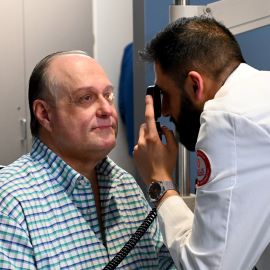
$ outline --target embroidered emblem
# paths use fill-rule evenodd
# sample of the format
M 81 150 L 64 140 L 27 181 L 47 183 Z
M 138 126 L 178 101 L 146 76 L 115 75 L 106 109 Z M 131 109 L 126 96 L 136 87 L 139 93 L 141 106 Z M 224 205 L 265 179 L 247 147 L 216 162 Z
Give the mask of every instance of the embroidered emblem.
M 198 150 L 197 153 L 197 181 L 196 183 L 198 187 L 203 185 L 207 183 L 209 179 L 211 172 L 211 168 L 210 163 L 208 158 L 204 152 L 200 150 Z

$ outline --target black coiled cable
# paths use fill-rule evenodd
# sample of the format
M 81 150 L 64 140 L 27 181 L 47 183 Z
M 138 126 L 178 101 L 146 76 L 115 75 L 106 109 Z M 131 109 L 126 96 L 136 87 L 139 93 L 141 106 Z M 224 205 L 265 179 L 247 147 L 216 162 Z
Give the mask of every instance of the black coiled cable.
M 135 246 L 143 235 L 144 235 L 147 230 L 155 218 L 156 218 L 157 214 L 156 208 L 153 208 L 143 222 L 129 240 L 124 246 L 115 256 L 103 269 L 104 270 L 111 270 L 115 269 L 128 254 Z

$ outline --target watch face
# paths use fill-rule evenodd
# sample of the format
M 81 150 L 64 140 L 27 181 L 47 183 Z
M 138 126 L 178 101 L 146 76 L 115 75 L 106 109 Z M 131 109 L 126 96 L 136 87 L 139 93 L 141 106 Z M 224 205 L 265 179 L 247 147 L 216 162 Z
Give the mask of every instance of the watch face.
M 161 187 L 159 183 L 153 182 L 155 183 L 152 183 L 149 189 L 149 195 L 151 199 L 158 199 L 161 193 Z

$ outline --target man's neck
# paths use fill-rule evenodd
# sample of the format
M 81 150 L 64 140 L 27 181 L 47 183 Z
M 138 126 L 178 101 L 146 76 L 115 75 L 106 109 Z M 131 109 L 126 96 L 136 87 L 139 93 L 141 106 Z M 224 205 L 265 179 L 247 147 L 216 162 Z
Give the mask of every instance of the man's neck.
M 101 153 L 99 156 L 95 155 L 85 157 L 82 152 L 81 154 L 73 152 L 68 153 L 70 152 L 65 151 L 57 146 L 57 144 L 52 141 L 49 136 L 45 136 L 41 133 L 39 137 L 40 140 L 51 150 L 58 156 L 66 163 L 76 171 L 90 180 L 95 179 L 96 175 L 95 169 L 98 163 L 104 158 L 104 154 Z

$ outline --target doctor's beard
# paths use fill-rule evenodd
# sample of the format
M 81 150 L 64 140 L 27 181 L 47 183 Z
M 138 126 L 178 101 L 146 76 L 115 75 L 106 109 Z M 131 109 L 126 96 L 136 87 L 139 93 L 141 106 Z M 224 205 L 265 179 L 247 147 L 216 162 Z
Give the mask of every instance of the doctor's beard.
M 195 108 L 188 96 L 184 93 L 182 93 L 181 96 L 181 103 L 180 101 L 181 106 L 178 118 L 176 119 L 175 119 L 171 117 L 171 121 L 175 124 L 177 132 L 178 132 L 179 136 L 180 143 L 184 145 L 189 151 L 195 151 L 195 147 L 197 140 L 200 127 L 200 116 L 202 112 L 202 111 Z

